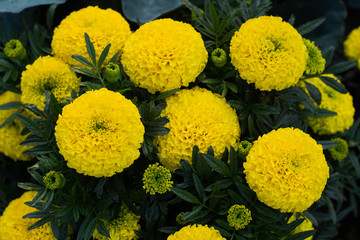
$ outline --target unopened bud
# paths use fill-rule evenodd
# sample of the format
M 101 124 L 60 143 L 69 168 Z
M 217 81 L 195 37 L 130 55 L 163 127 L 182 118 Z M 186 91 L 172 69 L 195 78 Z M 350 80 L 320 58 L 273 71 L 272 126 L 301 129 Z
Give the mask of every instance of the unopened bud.
M 222 67 L 226 64 L 227 60 L 227 56 L 225 51 L 224 50 L 220 48 L 216 48 L 212 53 L 211 55 L 211 59 L 213 63 L 216 67 Z
M 12 39 L 6 43 L 4 50 L 4 52 L 6 56 L 20 60 L 23 60 L 26 56 L 27 54 L 25 49 L 20 41 L 16 39 Z
M 109 82 L 113 82 L 111 83 L 118 81 L 118 80 L 120 77 L 120 69 L 119 65 L 118 65 L 114 63 L 110 62 L 105 68 L 105 79 Z
M 65 183 L 65 177 L 61 173 L 54 171 L 49 171 L 43 178 L 44 182 L 47 188 L 51 190 L 59 189 L 63 187 L 64 187 Z

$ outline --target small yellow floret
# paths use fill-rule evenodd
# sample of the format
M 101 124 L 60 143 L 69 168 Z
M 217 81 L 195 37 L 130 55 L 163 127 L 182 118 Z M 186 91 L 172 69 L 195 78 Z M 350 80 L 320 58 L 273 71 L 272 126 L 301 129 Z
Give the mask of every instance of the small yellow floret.
M 316 107 L 336 112 L 338 115 L 327 117 L 320 117 L 318 118 L 308 117 L 308 121 L 309 125 L 316 134 L 323 135 L 329 135 L 334 134 L 339 132 L 343 132 L 351 127 L 354 121 L 355 109 L 353 105 L 353 99 L 349 92 L 344 94 L 340 93 L 324 83 L 318 78 L 313 78 L 305 80 L 318 88 L 321 94 L 321 104 L 319 105 L 314 101 L 313 101 Z M 323 75 L 326 77 L 331 77 L 335 79 L 339 82 L 341 81 L 333 75 Z M 298 85 L 307 91 L 303 82 Z
M 353 29 L 347 37 L 345 41 L 344 42 L 344 53 L 348 60 L 353 61 L 358 61 L 357 68 L 360 69 L 360 27 L 356 27 L 358 28 Z
M 254 83 L 256 88 L 264 91 L 281 90 L 295 85 L 303 74 L 305 70 L 307 57 L 306 48 L 303 42 L 302 37 L 289 23 L 282 21 L 281 17 L 263 16 L 262 17 L 251 19 L 241 25 L 240 29 L 235 34 L 231 40 L 230 47 L 230 52 L 231 62 L 239 72 L 241 77 L 249 83 Z
M 56 240 L 55 236 L 53 235 L 51 226 L 49 222 L 41 226 L 30 231 L 27 230 L 30 226 L 39 220 L 35 218 L 29 218 L 23 219 L 22 217 L 27 214 L 33 212 L 37 211 L 36 209 L 25 205 L 25 202 L 32 201 L 35 196 L 36 196 L 37 192 L 33 191 L 29 191 L 24 193 L 21 197 L 11 201 L 0 218 L 0 240 Z
M 125 73 L 129 76 L 131 81 L 138 87 L 145 88 L 151 93 L 158 91 L 162 92 L 184 86 L 188 86 L 190 82 L 194 82 L 196 78 L 204 69 L 208 58 L 208 54 L 205 48 L 201 35 L 189 24 L 169 19 L 161 19 L 149 22 L 143 25 L 133 34 L 129 38 L 125 43 L 121 60 Z
M 23 152 L 33 147 L 33 146 L 20 145 L 20 143 L 24 141 L 27 135 L 21 135 L 21 131 L 24 129 L 24 124 L 20 120 L 16 118 L 10 123 L 1 128 L 0 129 L 0 152 L 4 153 L 7 156 L 15 160 L 31 160 L 31 157 L 28 155 L 24 155 Z M 18 93 L 7 91 L 0 95 L 0 105 L 5 104 L 11 102 L 19 102 L 21 97 Z M 0 124 L 4 123 L 10 116 L 21 108 L 14 108 L 12 109 L 4 110 L 0 110 Z
M 329 169 L 323 151 L 322 146 L 315 141 L 311 136 L 298 129 L 288 128 L 280 128 L 260 137 L 255 142 L 248 155 L 244 164 L 244 172 L 246 175 L 246 180 L 252 190 L 256 193 L 259 200 L 269 206 L 282 212 L 303 212 L 320 198 L 329 176 Z
M 185 89 L 178 92 L 166 99 L 166 108 L 162 111 L 161 115 L 166 117 L 171 121 L 164 126 L 170 129 L 169 133 L 163 136 L 155 137 L 154 142 L 159 151 L 158 156 L 161 163 L 171 171 L 180 167 L 180 160 L 185 159 L 191 163 L 192 152 L 193 146 L 198 146 L 201 152 L 206 152 L 211 145 L 214 149 L 215 157 L 220 158 L 226 147 L 233 146 L 237 151 L 240 134 L 240 128 L 236 111 L 226 104 L 225 99 L 219 95 L 205 89 L 197 87 L 190 90 Z
M 227 222 L 228 220 L 229 225 L 237 230 L 243 229 L 249 224 L 252 219 L 250 210 L 243 205 L 240 205 L 236 204 L 232 206 L 231 206 L 229 210 L 228 211 Z
M 168 236 L 167 240 L 224 240 L 226 239 L 221 236 L 220 232 L 212 227 L 208 227 L 207 225 L 193 224 L 195 225 L 189 225 L 182 228 L 180 230 L 169 236 Z
M 139 149 L 143 140 L 144 131 L 144 127 L 140 119 L 140 115 L 135 105 L 119 93 L 113 92 L 103 88 L 99 90 L 86 92 L 71 103 L 63 108 L 62 115 L 60 115 L 55 128 L 55 136 L 60 152 L 64 157 L 69 167 L 74 168 L 77 172 L 96 177 L 110 177 L 128 167 L 138 158 L 140 154 Z
M 168 191 L 170 191 L 170 189 L 173 185 L 173 181 L 171 181 L 171 172 L 166 168 L 162 166 L 161 166 L 157 163 L 148 166 L 144 173 L 142 181 L 143 181 L 143 189 L 145 189 L 147 193 L 151 193 L 149 194 L 154 195 L 158 193 L 162 194 Z
M 66 98 L 70 98 L 72 90 L 79 91 L 79 86 L 80 80 L 67 64 L 60 60 L 50 56 L 46 56 L 44 57 L 40 57 L 32 64 L 26 66 L 26 70 L 22 72 L 21 81 L 21 89 L 22 93 L 21 98 L 21 103 L 30 103 L 36 105 L 41 110 L 43 110 L 45 106 L 45 91 L 52 93 L 59 102 L 65 102 Z
M 121 54 L 124 43 L 131 34 L 130 26 L 121 14 L 111 9 L 101 9 L 96 6 L 90 6 L 73 12 L 64 19 L 61 22 L 59 26 L 55 28 L 51 45 L 53 56 L 59 58 L 71 65 L 71 66 L 86 67 L 70 56 L 76 54 L 86 57 L 91 62 L 87 52 L 84 33 L 87 33 L 94 45 L 96 55 L 96 59 L 98 59 L 103 49 L 109 44 L 111 45 L 108 55 L 104 62 L 104 67 L 113 55 L 118 52 Z

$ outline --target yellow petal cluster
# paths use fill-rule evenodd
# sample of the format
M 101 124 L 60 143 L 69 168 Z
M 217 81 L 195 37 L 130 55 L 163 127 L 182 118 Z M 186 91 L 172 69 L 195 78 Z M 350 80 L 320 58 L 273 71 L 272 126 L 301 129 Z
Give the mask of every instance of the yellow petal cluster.
M 302 215 L 301 214 L 300 219 L 304 218 L 304 221 L 291 232 L 290 235 L 293 235 L 297 233 L 314 230 L 314 227 L 312 223 L 309 219 Z M 290 223 L 296 220 L 296 214 L 293 214 L 288 221 L 288 223 Z M 313 236 L 311 236 L 305 239 L 303 240 L 312 240 L 313 238 Z
M 86 49 L 86 45 L 84 35 L 85 32 L 89 35 L 91 41 L 93 42 L 96 54 L 96 59 L 98 59 L 103 49 L 109 44 L 111 45 L 108 55 L 104 62 L 104 67 L 108 63 L 110 59 L 115 53 L 120 52 L 121 54 L 124 43 L 130 35 L 131 33 L 130 27 L 126 20 L 121 15 L 121 14 L 111 9 L 101 9 L 96 6 L 90 6 L 73 12 L 64 19 L 61 22 L 59 26 L 55 28 L 51 45 L 53 55 L 56 57 L 61 59 L 72 66 L 86 67 L 79 62 L 71 57 L 74 53 L 86 57 L 91 62 Z
M 0 218 L 0 240 L 56 240 L 55 236 L 53 235 L 51 227 L 49 222 L 41 226 L 30 231 L 27 230 L 30 226 L 40 219 L 31 218 L 23 219 L 22 217 L 27 214 L 33 212 L 37 211 L 36 209 L 25 205 L 25 202 L 31 201 L 35 197 L 37 193 L 36 191 L 29 191 L 24 193 L 21 197 L 11 201 Z
M 241 77 L 249 83 L 254 83 L 256 88 L 264 91 L 281 90 L 295 85 L 303 74 L 306 66 L 307 55 L 306 48 L 303 42 L 302 37 L 289 23 L 282 21 L 282 18 L 271 16 L 262 16 L 262 17 L 251 19 L 241 25 L 240 29 L 235 34 L 231 40 L 230 45 L 230 52 L 231 62 L 238 71 Z
M 131 81 L 138 87 L 145 88 L 151 93 L 158 91 L 162 92 L 184 86 L 188 86 L 190 82 L 194 82 L 196 78 L 204 69 L 208 58 L 208 54 L 205 48 L 201 35 L 189 24 L 169 19 L 159 19 L 147 23 L 141 26 L 135 33 L 131 35 L 126 43 L 125 43 L 121 60 L 125 73 L 129 76 Z
M 236 111 L 226 104 L 225 99 L 219 95 L 205 89 L 197 87 L 190 90 L 185 89 L 178 92 L 166 99 L 166 108 L 162 111 L 161 115 L 166 117 L 171 121 L 164 126 L 170 129 L 169 133 L 163 136 L 155 137 L 154 142 L 159 151 L 158 156 L 161 163 L 171 171 L 181 166 L 179 162 L 183 159 L 191 162 L 192 150 L 194 146 L 198 146 L 201 152 L 206 152 L 211 145 L 214 150 L 215 157 L 220 158 L 225 148 L 232 146 L 237 149 L 240 135 L 240 128 Z
M 108 238 L 102 235 L 96 230 L 95 230 L 93 234 L 93 238 L 99 240 L 134 240 L 138 239 L 138 237 L 134 231 L 137 230 L 138 232 L 141 228 L 139 222 L 140 218 L 141 217 L 136 215 L 132 212 L 129 209 L 124 203 L 122 203 L 120 212 L 118 217 L 110 222 L 106 222 L 105 225 L 109 232 L 110 236 L 110 238 Z
M 71 103 L 63 108 L 62 115 L 60 115 L 55 128 L 55 137 L 60 151 L 70 168 L 74 168 L 79 173 L 96 177 L 110 177 L 128 167 L 138 158 L 140 154 L 139 149 L 143 140 L 144 131 L 144 127 L 140 119 L 140 115 L 135 105 L 119 93 L 113 92 L 103 88 L 99 90 L 86 92 Z
M 316 107 L 325 109 L 336 112 L 337 115 L 328 117 L 324 117 L 318 118 L 308 117 L 308 121 L 309 125 L 316 134 L 323 135 L 329 135 L 334 134 L 339 132 L 343 132 L 351 127 L 354 121 L 355 109 L 353 105 L 353 99 L 349 92 L 345 94 L 340 93 L 324 83 L 318 78 L 312 78 L 310 79 L 306 79 L 306 81 L 316 86 L 319 90 L 321 94 L 321 104 L 319 105 L 314 101 Z M 339 83 L 341 81 L 335 77 L 335 76 L 331 74 L 332 75 L 325 75 L 323 76 L 335 78 Z M 302 82 L 298 85 L 307 91 L 305 88 L 305 84 Z
M 244 171 L 248 185 L 256 194 L 260 201 L 269 206 L 282 212 L 303 212 L 320 198 L 329 176 L 329 169 L 323 151 L 322 146 L 315 141 L 311 136 L 298 129 L 290 128 L 280 128 L 260 137 L 255 142 L 248 155 L 244 164 Z
M 359 70 L 360 68 L 360 60 L 359 62 L 360 56 L 360 26 L 351 31 L 344 42 L 344 53 L 348 60 L 353 61 L 358 61 L 358 65 L 357 66 Z
M 314 42 L 307 39 L 303 38 L 303 41 L 306 47 L 308 56 L 306 64 L 306 68 L 305 70 L 306 74 L 318 74 L 323 72 L 325 68 L 326 61 L 322 56 L 322 54 L 320 50 L 316 47 Z
M 70 98 L 72 90 L 79 91 L 79 84 L 80 80 L 65 62 L 50 56 L 40 57 L 32 64 L 26 66 L 26 70 L 22 72 L 21 81 L 21 89 L 22 93 L 21 98 L 21 103 L 30 103 L 36 105 L 39 109 L 43 110 L 45 106 L 45 91 L 54 94 L 55 98 L 60 102 L 66 101 L 66 98 Z
M 16 118 L 10 123 L 1 128 L 0 129 L 0 152 L 4 153 L 7 156 L 15 160 L 31 160 L 31 157 L 23 154 L 24 151 L 29 149 L 34 146 L 23 146 L 19 144 L 24 141 L 27 135 L 21 135 L 21 131 L 24 129 L 24 124 L 20 120 Z M 0 105 L 5 104 L 11 102 L 19 102 L 21 97 L 18 93 L 7 91 L 0 95 Z M 11 109 L 5 110 L 0 110 L 0 125 L 6 121 L 9 117 L 19 110 L 19 108 L 15 108 Z
M 212 227 L 208 227 L 207 225 L 193 224 L 195 225 L 189 225 L 182 228 L 180 230 L 169 236 L 168 236 L 167 240 L 224 240 L 226 239 L 221 236 L 220 232 Z

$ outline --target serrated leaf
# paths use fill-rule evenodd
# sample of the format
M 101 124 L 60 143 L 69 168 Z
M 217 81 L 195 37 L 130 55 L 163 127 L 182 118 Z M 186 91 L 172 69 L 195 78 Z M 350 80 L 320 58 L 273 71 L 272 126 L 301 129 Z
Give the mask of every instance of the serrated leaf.
M 46 116 L 36 105 L 27 103 L 28 104 L 24 104 L 24 107 L 32 112 L 36 115 L 43 118 L 46 118 Z
M 45 224 L 51 220 L 51 217 L 49 216 L 46 217 L 41 219 L 32 225 L 27 229 L 29 231 L 39 227 Z
M 357 65 L 357 61 L 349 61 L 345 62 L 341 62 L 333 65 L 327 69 L 322 73 L 326 74 L 338 74 L 346 71 L 350 69 L 355 67 Z
M 84 57 L 80 55 L 75 54 L 71 56 L 73 58 L 78 61 L 84 65 L 93 69 L 94 69 L 94 65 L 90 62 Z
M 308 22 L 304 24 L 299 26 L 297 29 L 300 35 L 304 35 L 311 32 L 312 31 L 321 25 L 326 19 L 325 17 L 321 17 L 314 20 Z
M 312 84 L 308 82 L 304 81 L 306 87 L 310 95 L 317 104 L 320 105 L 321 103 L 321 93 L 317 87 Z
M 44 137 L 44 134 L 38 125 L 32 120 L 31 119 L 20 114 L 17 114 L 16 116 L 26 127 L 27 128 L 32 132 L 42 137 Z
M 86 33 L 84 33 L 84 34 L 86 45 L 87 52 L 89 56 L 92 61 L 94 66 L 98 65 L 96 63 L 96 55 L 94 46 L 90 39 L 89 35 Z
M 100 69 L 106 58 L 109 52 L 109 50 L 111 46 L 111 44 L 108 44 L 103 50 L 99 58 L 97 67 L 99 68 L 97 69 Z
M 217 172 L 225 176 L 230 177 L 231 177 L 231 172 L 227 164 L 223 162 L 208 154 L 202 154 L 203 157 L 210 166 Z
M 173 188 L 170 188 L 171 192 L 172 192 L 180 198 L 188 202 L 196 204 L 201 204 L 201 203 L 197 197 L 196 197 L 192 194 L 184 190 L 175 187 L 171 187 Z
M 335 79 L 331 77 L 319 76 L 321 77 L 319 77 L 321 81 L 325 83 L 327 85 L 339 92 L 344 94 L 348 92 L 346 88 L 340 83 Z

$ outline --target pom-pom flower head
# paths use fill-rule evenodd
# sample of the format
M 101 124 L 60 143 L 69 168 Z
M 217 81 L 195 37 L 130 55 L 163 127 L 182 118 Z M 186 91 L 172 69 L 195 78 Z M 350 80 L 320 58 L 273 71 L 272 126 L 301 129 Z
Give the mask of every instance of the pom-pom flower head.
M 353 61 L 358 61 L 358 65 L 357 66 L 359 70 L 360 68 L 360 26 L 351 31 L 344 42 L 344 53 L 348 60 Z
M 143 188 L 152 195 L 156 195 L 154 194 L 159 193 L 161 194 L 166 192 L 169 191 L 173 184 L 173 181 L 171 181 L 171 172 L 166 168 L 162 166 L 161 166 L 157 163 L 150 165 L 149 166 L 145 171 L 143 178 Z
M 113 55 L 118 52 L 122 52 L 123 45 L 131 33 L 130 27 L 126 20 L 121 15 L 121 14 L 111 9 L 104 10 L 92 5 L 88 7 L 73 12 L 62 21 L 59 26 L 55 28 L 53 38 L 51 45 L 54 56 L 61 59 L 72 66 L 85 67 L 81 63 L 71 57 L 71 56 L 75 54 L 83 56 L 90 60 L 87 53 L 84 33 L 87 33 L 94 45 L 96 55 L 96 59 L 98 59 L 103 49 L 109 44 L 111 45 L 108 55 L 104 62 L 104 67 Z
M 306 68 L 305 72 L 308 74 L 318 74 L 323 72 L 325 68 L 325 64 L 326 62 L 324 58 L 323 58 L 320 50 L 315 46 L 314 42 L 311 41 L 307 39 L 303 38 L 303 41 L 306 47 L 308 56 L 306 63 Z
M 140 223 L 139 225 L 140 216 L 135 215 L 134 213 L 130 211 L 128 207 L 123 203 L 122 203 L 120 212 L 118 217 L 113 220 L 109 222 L 105 222 L 105 225 L 109 232 L 110 236 L 110 238 L 108 238 L 102 235 L 96 230 L 94 231 L 93 238 L 99 240 L 134 240 L 138 239 L 138 237 L 134 231 L 139 231 L 140 229 Z
M 354 121 L 355 109 L 353 105 L 353 99 L 349 92 L 344 94 L 339 92 L 335 90 L 331 87 L 322 82 L 319 78 L 310 78 L 305 80 L 318 88 L 321 94 L 321 104 L 319 105 L 314 101 L 313 101 L 316 107 L 332 111 L 338 114 L 334 116 L 317 118 L 313 117 L 308 117 L 308 123 L 314 132 L 320 135 L 329 135 L 343 132 L 351 127 Z M 323 76 L 335 78 L 339 83 L 341 81 L 334 76 L 334 75 L 325 75 Z M 301 87 L 306 91 L 305 85 L 302 81 L 299 85 Z
M 22 72 L 21 81 L 21 89 L 22 93 L 21 98 L 21 103 L 31 103 L 35 105 L 40 109 L 43 110 L 45 106 L 45 91 L 52 93 L 59 102 L 64 102 L 66 98 L 70 98 L 72 90 L 79 91 L 79 84 L 80 80 L 67 64 L 60 60 L 50 56 L 46 56 L 44 57 L 40 57 L 32 64 L 26 66 L 26 70 Z
M 320 198 L 329 176 L 329 168 L 324 156 L 322 146 L 318 144 L 311 136 L 298 129 L 288 128 L 281 128 L 264 135 L 255 142 L 248 155 L 244 164 L 244 172 L 246 175 L 246 180 L 250 187 L 256 194 L 259 200 L 269 206 L 282 212 L 303 212 Z
M 119 93 L 115 93 L 104 88 L 99 90 L 87 92 L 74 100 L 72 103 L 64 107 L 55 127 L 55 135 L 60 152 L 64 157 L 69 167 L 74 168 L 77 172 L 96 177 L 110 177 L 128 167 L 138 158 L 140 154 L 139 149 L 143 140 L 144 130 L 138 110 L 134 104 Z
M 20 120 L 16 118 L 10 123 L 1 128 L 0 129 L 0 151 L 6 155 L 14 160 L 31 160 L 31 157 L 23 154 L 24 151 L 29 149 L 33 146 L 20 145 L 20 143 L 24 141 L 27 135 L 22 135 L 21 132 L 24 128 L 24 124 Z M 0 105 L 5 104 L 11 102 L 16 102 L 20 101 L 20 95 L 14 92 L 6 91 L 0 97 Z M 0 124 L 2 124 L 12 115 L 20 109 L 14 108 L 12 109 L 4 110 L 0 110 Z
M 161 19 L 149 22 L 143 25 L 133 34 L 129 38 L 125 43 L 121 60 L 125 73 L 129 76 L 131 81 L 138 87 L 145 88 L 151 93 L 158 91 L 162 92 L 184 86 L 188 86 L 189 82 L 194 82 L 196 78 L 203 70 L 207 62 L 208 54 L 206 50 L 201 36 L 191 25 L 169 19 Z
M 30 231 L 27 229 L 32 225 L 40 219 L 30 218 L 23 219 L 23 216 L 29 213 L 37 211 L 36 209 L 25 205 L 25 203 L 33 200 L 37 193 L 36 191 L 30 191 L 24 193 L 21 197 L 14 200 L 8 205 L 3 214 L 0 218 L 0 239 L 5 240 L 56 240 L 55 236 L 53 235 L 51 226 L 49 221 L 45 224 Z
M 243 205 L 234 204 L 230 209 L 229 209 L 227 218 L 229 225 L 237 230 L 243 229 L 249 224 L 252 219 L 250 210 L 248 209 Z
M 208 227 L 207 225 L 193 224 L 195 225 L 189 225 L 182 228 L 178 231 L 168 237 L 167 240 L 224 240 L 226 239 L 221 236 L 220 232 L 212 227 Z
M 166 99 L 166 107 L 160 115 L 165 116 L 171 121 L 164 126 L 169 128 L 170 132 L 163 136 L 155 137 L 154 142 L 159 151 L 158 156 L 161 163 L 171 171 L 180 167 L 180 160 L 183 159 L 191 162 L 192 150 L 194 146 L 198 146 L 201 152 L 206 152 L 211 145 L 214 149 L 215 157 L 220 158 L 225 148 L 232 146 L 237 150 L 238 144 L 238 140 L 240 136 L 240 128 L 236 111 L 227 105 L 224 98 L 205 89 L 197 87 L 190 90 L 185 89 L 178 92 Z
M 256 88 L 263 91 L 280 90 L 290 87 L 296 84 L 305 71 L 307 56 L 306 49 L 301 36 L 289 23 L 283 22 L 280 17 L 266 16 L 251 19 L 241 25 L 240 29 L 235 34 L 231 40 L 230 47 L 230 52 L 231 62 L 239 72 L 241 77 L 249 83 L 254 83 Z

